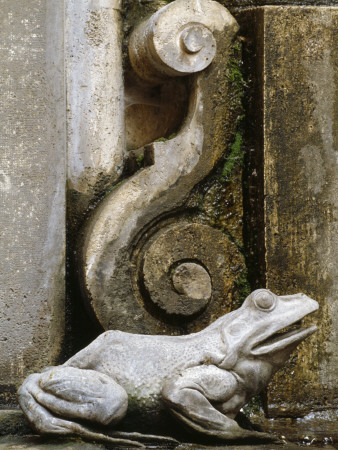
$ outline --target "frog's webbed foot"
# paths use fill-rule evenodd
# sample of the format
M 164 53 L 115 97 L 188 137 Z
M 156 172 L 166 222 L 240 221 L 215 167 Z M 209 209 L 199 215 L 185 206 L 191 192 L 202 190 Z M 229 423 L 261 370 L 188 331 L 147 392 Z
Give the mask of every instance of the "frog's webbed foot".
M 163 401 L 167 405 L 174 416 L 193 429 L 200 433 L 219 439 L 234 441 L 240 441 L 247 440 L 259 442 L 280 442 L 280 439 L 273 435 L 252 430 L 248 430 L 240 427 L 236 421 L 222 413 L 217 407 L 225 403 L 235 395 L 237 387 L 237 381 L 231 373 L 212 365 L 189 368 L 182 372 L 181 376 L 166 383 L 162 392 Z
M 85 419 L 103 425 L 115 423 L 123 418 L 126 413 L 128 403 L 126 391 L 108 376 L 94 371 L 61 366 L 49 369 L 40 374 L 33 374 L 26 378 L 18 393 L 19 403 L 32 426 L 40 433 L 44 434 L 49 433 L 61 435 L 76 434 L 92 439 L 104 440 L 126 445 L 142 446 L 142 444 L 129 440 L 110 437 L 89 430 L 71 419 Z

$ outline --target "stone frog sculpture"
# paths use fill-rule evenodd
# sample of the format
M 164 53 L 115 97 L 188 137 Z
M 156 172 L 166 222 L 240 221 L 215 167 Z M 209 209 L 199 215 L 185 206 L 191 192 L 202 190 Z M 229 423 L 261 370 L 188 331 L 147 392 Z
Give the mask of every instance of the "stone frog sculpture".
M 180 421 L 196 432 L 226 440 L 270 438 L 268 434 L 241 428 L 234 419 L 242 407 L 256 394 L 266 387 L 273 374 L 282 366 L 299 343 L 316 331 L 316 325 L 302 328 L 299 322 L 302 318 L 318 309 L 318 303 L 303 294 L 278 296 L 265 289 L 260 289 L 251 293 L 240 308 L 225 315 L 200 332 L 182 336 L 137 335 L 118 331 L 107 331 L 61 366 L 48 368 L 40 374 L 32 374 L 25 380 L 18 393 L 20 405 L 31 424 L 41 433 L 96 435 L 80 424 L 84 420 L 109 427 L 124 419 L 128 411 L 128 397 L 132 399 L 134 408 L 139 408 L 140 414 L 144 411 L 157 412 L 166 407 Z

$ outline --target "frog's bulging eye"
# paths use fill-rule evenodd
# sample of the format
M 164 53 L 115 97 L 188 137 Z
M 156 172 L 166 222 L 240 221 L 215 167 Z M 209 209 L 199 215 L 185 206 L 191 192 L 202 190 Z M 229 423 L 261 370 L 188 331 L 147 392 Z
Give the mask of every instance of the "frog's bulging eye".
M 261 310 L 268 311 L 272 310 L 275 306 L 276 302 L 276 298 L 275 297 L 270 291 L 266 290 L 259 290 L 255 295 L 253 300 L 257 308 Z

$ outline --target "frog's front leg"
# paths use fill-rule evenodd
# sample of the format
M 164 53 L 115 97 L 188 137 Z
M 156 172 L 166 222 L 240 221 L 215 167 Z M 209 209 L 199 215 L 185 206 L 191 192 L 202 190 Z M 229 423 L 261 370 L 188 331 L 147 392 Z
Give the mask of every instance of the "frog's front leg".
M 231 399 L 240 395 L 238 388 L 238 383 L 235 377 L 231 373 L 212 365 L 207 365 L 187 369 L 177 378 L 169 381 L 163 386 L 162 397 L 164 402 L 175 416 L 197 431 L 205 434 L 214 436 L 221 439 L 233 440 L 240 439 L 256 439 L 273 441 L 277 438 L 268 434 L 243 429 L 238 425 L 236 421 L 221 412 L 223 405 L 228 403 Z M 242 405 L 237 406 L 238 410 Z M 236 409 L 233 415 L 237 413 Z
M 31 424 L 41 433 L 50 433 L 63 434 L 76 433 L 79 427 L 77 423 L 68 419 L 84 419 L 105 425 L 116 422 L 122 419 L 126 413 L 128 402 L 127 395 L 124 389 L 108 376 L 92 370 L 85 370 L 72 367 L 59 366 L 50 369 L 40 374 L 33 374 L 28 377 L 18 391 L 19 403 Z

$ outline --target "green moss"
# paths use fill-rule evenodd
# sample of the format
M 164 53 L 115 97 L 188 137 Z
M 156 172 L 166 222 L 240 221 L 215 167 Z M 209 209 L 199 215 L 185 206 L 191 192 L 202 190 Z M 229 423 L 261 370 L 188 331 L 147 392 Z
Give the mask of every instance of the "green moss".
M 230 153 L 227 157 L 221 175 L 221 181 L 225 181 L 229 179 L 235 167 L 242 166 L 244 158 L 244 153 L 242 149 L 242 136 L 240 131 L 237 131 L 234 142 L 230 145 Z
M 238 40 L 233 47 L 233 54 L 228 63 L 226 71 L 226 74 L 229 81 L 235 89 L 235 93 L 239 95 L 240 102 L 244 94 L 245 89 L 247 86 L 245 81 L 243 77 L 242 70 L 241 48 L 241 44 Z
M 177 133 L 173 133 L 171 134 L 167 137 L 161 137 L 155 140 L 154 142 L 165 142 L 176 137 Z
M 240 62 L 236 59 L 230 59 L 228 66 L 229 71 L 228 74 L 228 80 L 232 83 L 234 83 L 240 93 L 245 85 L 245 84 L 240 67 Z
M 136 157 L 136 162 L 139 168 L 141 168 L 143 165 L 144 158 L 144 154 L 141 154 Z
M 116 184 L 111 186 L 107 189 L 106 190 L 103 194 L 101 198 L 102 198 L 102 199 L 107 197 L 110 193 L 116 189 L 121 185 L 123 181 L 120 181 L 120 182 Z
M 238 115 L 237 120 L 237 130 L 233 141 L 229 148 L 221 174 L 221 181 L 229 181 L 234 170 L 239 167 L 242 167 L 244 158 L 243 144 L 243 140 L 242 136 L 243 132 L 243 121 L 245 117 L 244 110 L 242 103 L 242 99 L 244 95 L 246 84 L 242 72 L 241 47 L 240 41 L 237 41 L 233 47 L 233 52 L 226 69 L 226 74 L 227 78 L 231 84 L 233 93 L 231 100 L 230 108 L 236 111 Z
M 237 309 L 242 305 L 244 301 L 251 292 L 251 287 L 248 280 L 248 274 L 247 270 L 245 270 L 238 276 L 235 282 L 235 292 L 232 305 L 232 309 Z

